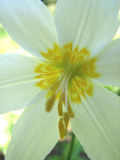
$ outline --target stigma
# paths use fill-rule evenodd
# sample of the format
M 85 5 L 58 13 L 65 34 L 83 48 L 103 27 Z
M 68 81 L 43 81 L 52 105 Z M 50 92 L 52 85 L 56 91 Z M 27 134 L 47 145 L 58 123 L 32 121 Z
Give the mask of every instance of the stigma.
M 94 91 L 94 87 L 92 81 L 90 80 L 100 76 L 100 74 L 96 72 L 96 64 L 97 58 L 95 57 L 91 57 L 90 51 L 85 47 L 81 49 L 77 46 L 74 49 L 71 42 L 61 47 L 57 44 L 54 44 L 54 45 L 53 49 L 48 49 L 47 52 L 41 52 L 41 54 L 44 58 L 44 61 L 36 66 L 35 69 L 35 73 L 37 73 L 36 79 L 39 79 L 39 82 L 36 83 L 36 86 L 39 87 L 44 90 L 47 90 L 46 104 L 45 108 L 46 112 L 50 112 L 55 105 L 53 104 L 57 103 L 57 107 L 59 119 L 58 125 L 60 136 L 61 140 L 62 139 L 67 135 L 67 131 L 69 124 L 70 119 L 75 117 L 73 110 L 71 106 L 71 104 L 75 103 L 79 104 L 82 103 L 82 98 L 86 98 L 86 95 L 92 96 Z

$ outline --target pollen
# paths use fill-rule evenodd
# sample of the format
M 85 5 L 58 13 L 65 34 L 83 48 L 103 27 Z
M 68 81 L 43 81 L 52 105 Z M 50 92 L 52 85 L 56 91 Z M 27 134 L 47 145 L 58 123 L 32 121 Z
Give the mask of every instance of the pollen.
M 47 112 L 51 111 L 52 108 L 54 104 L 55 100 L 55 95 L 53 95 L 47 100 L 46 107 L 46 111 L 49 111 Z
M 34 72 L 35 70 L 36 75 L 35 79 L 39 79 L 35 86 L 42 88 L 40 89 L 48 91 L 47 92 L 46 100 L 46 104 L 45 108 L 46 112 L 51 112 L 53 107 L 57 105 L 58 114 L 59 118 L 58 126 L 60 135 L 61 140 L 62 139 L 67 135 L 67 131 L 69 124 L 70 119 L 75 117 L 74 111 L 74 107 L 70 106 L 75 103 L 77 104 L 81 104 L 83 97 L 85 100 L 86 96 L 86 95 L 91 96 L 92 96 L 94 91 L 94 87 L 92 81 L 92 79 L 98 78 L 101 75 L 95 71 L 97 67 L 96 64 L 97 58 L 95 57 L 91 57 L 91 53 L 86 46 L 80 50 L 78 46 L 77 45 L 74 49 L 72 43 L 68 43 L 62 47 L 61 48 L 58 44 L 54 44 L 53 48 L 49 49 L 45 52 L 40 52 L 44 59 L 44 62 L 41 63 L 36 66 Z

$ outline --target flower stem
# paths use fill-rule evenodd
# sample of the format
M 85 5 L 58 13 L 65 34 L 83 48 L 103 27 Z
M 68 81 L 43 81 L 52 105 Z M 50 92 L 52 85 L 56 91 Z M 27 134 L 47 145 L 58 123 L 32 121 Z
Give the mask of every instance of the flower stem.
M 67 158 L 67 160 L 71 160 L 72 153 L 74 144 L 75 136 L 72 132 L 72 136 L 70 146 L 69 152 Z

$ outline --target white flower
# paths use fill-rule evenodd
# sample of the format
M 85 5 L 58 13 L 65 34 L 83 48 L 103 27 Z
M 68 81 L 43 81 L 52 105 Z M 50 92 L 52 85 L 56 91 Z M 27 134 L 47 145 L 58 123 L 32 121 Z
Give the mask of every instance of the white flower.
M 43 160 L 57 142 L 59 138 L 63 138 L 66 136 L 69 120 L 73 131 L 89 156 L 93 160 L 120 160 L 120 98 L 102 87 L 99 83 L 106 85 L 120 86 L 120 39 L 112 40 L 118 28 L 119 24 L 118 14 L 120 5 L 117 0 L 58 0 L 55 16 L 55 22 L 48 10 L 40 0 L 0 0 L 0 21 L 13 39 L 34 56 L 28 56 L 9 54 L 0 55 L 0 113 L 4 113 L 9 111 L 27 107 L 15 126 L 13 132 L 13 137 L 7 152 L 6 160 Z

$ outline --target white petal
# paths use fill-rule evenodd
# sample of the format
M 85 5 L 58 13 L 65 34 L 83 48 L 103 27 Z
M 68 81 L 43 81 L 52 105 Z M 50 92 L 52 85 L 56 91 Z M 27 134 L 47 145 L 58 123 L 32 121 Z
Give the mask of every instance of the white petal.
M 55 106 L 52 111 L 49 113 L 48 114 L 45 110 L 45 96 L 42 92 L 42 95 L 38 96 L 36 101 L 32 106 L 27 108 L 22 115 L 16 124 L 14 129 L 13 130 L 13 137 L 10 146 L 8 147 L 8 151 L 6 155 L 6 160 L 43 160 L 52 149 L 58 140 L 59 136 L 57 124 L 58 123 L 57 110 Z
M 35 84 L 36 81 L 34 77 L 35 77 L 34 69 L 37 64 L 38 64 L 39 60 L 39 59 L 34 58 L 21 55 L 11 54 L 3 54 L 5 55 L 0 55 L 0 113 L 2 113 L 18 109 L 22 108 L 27 106 L 34 96 L 40 92 L 40 88 L 36 87 Z
M 92 98 L 88 97 L 83 101 L 82 105 L 77 105 L 73 106 L 74 111 L 75 113 L 75 117 L 72 121 L 72 128 L 75 134 L 80 142 L 84 148 L 89 157 L 93 160 L 120 160 L 120 123 L 119 125 L 120 119 L 120 98 L 111 92 L 105 89 L 100 86 L 95 85 L 93 97 Z
M 105 85 L 107 85 L 120 86 L 120 39 L 116 39 L 118 40 L 114 40 L 106 47 L 97 55 L 98 60 L 97 63 L 97 72 L 101 74 L 101 75 L 97 80 Z
M 40 56 L 40 52 L 43 51 L 44 51 L 48 48 L 53 47 L 53 43 L 57 41 L 57 36 L 55 27 L 54 22 L 54 20 L 52 16 L 45 5 L 39 0 L 28 0 L 30 1 L 23 0 L 17 1 L 19 0 L 11 0 L 13 1 L 7 0 L 3 0 L 1 1 L 0 2 L 0 23 L 2 23 L 5 28 L 12 38 L 24 48 L 31 52 L 37 54 L 35 55 Z
M 58 0 L 56 11 L 56 23 L 58 34 L 60 38 L 60 43 L 63 44 L 72 41 L 75 48 L 76 44 L 77 45 L 81 48 L 85 46 L 87 46 L 89 50 L 91 50 L 92 54 L 94 54 L 102 47 L 111 40 L 117 31 L 118 26 L 119 22 L 118 21 L 118 14 L 120 5 L 118 5 L 118 0 L 111 0 L 107 1 L 97 0 L 75 0 Z

